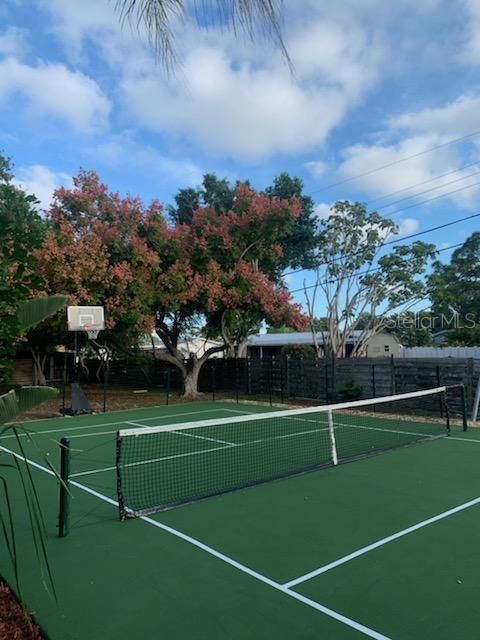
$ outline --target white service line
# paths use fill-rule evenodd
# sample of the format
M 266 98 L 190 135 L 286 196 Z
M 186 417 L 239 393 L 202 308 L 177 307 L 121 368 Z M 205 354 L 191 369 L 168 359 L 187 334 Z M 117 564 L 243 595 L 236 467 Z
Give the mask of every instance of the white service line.
M 118 421 L 93 424 L 73 427 L 63 428 L 59 427 L 52 429 L 41 431 L 35 431 L 31 430 L 29 434 L 40 435 L 54 433 L 58 434 L 63 432 L 98 428 L 99 427 L 116 426 L 124 424 L 130 424 L 130 422 L 125 420 L 116 420 Z M 186 412 L 164 415 L 159 415 L 152 417 L 141 418 L 143 421 L 160 420 L 184 416 L 195 415 L 205 413 L 231 411 L 223 408 Z M 15 435 L 7 435 L 1 437 L 2 442 L 5 439 L 17 438 Z M 28 434 L 20 433 L 19 437 L 27 437 Z M 24 429 L 27 423 L 21 423 L 21 425 Z M 145 428 L 145 424 L 141 426 Z M 94 435 L 93 433 L 88 435 Z
M 373 550 L 378 548 L 438 521 L 448 517 L 476 505 L 480 504 L 480 496 L 469 501 L 416 524 L 377 541 L 339 559 L 283 584 L 284 587 L 291 588 L 348 562 Z
M 168 460 L 191 456 L 198 455 L 206 453 L 230 448 L 237 445 L 225 445 L 227 446 L 216 447 L 204 450 L 195 451 L 186 453 L 145 460 L 140 461 L 123 465 L 123 468 L 127 468 L 160 462 Z M 70 478 L 95 474 L 111 471 L 116 469 L 115 465 L 110 467 L 100 468 L 72 474 L 69 476 Z
M 174 434 L 186 437 L 190 437 L 196 439 L 197 439 L 214 442 L 227 445 L 236 446 L 235 443 L 227 441 L 199 435 L 195 434 L 192 434 L 180 431 L 172 431 Z
M 255 444 L 259 444 L 275 440 L 279 440 L 324 431 L 328 431 L 328 428 L 314 429 L 304 431 L 285 434 L 271 438 L 261 439 L 239 443 L 234 443 L 223 441 L 214 441 L 225 444 L 226 446 L 217 447 L 178 454 L 139 461 L 122 465 L 126 468 L 155 463 L 180 458 L 203 454 L 228 449 L 233 447 L 237 448 Z M 100 468 L 73 474 L 69 477 L 75 477 L 106 472 L 116 469 L 116 465 L 110 467 Z M 180 435 L 188 435 L 173 431 L 167 433 L 177 433 Z
M 251 577 L 300 602 L 338 621 L 375 640 L 391 640 L 390 638 L 366 626 L 296 592 L 281 584 L 263 575 L 225 555 L 215 549 L 184 533 L 149 517 L 143 515 L 139 519 L 177 537 L 202 550 Z M 118 502 L 90 488 L 75 481 L 71 481 L 72 485 L 118 508 Z M 49 474 L 54 475 L 50 470 L 4 447 L 0 447 L 4 452 L 8 453 Z

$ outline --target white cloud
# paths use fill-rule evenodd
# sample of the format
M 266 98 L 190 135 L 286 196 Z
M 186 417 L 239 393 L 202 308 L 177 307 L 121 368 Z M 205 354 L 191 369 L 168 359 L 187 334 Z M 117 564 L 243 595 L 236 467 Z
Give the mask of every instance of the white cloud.
M 46 166 L 40 164 L 36 164 L 18 168 L 17 172 L 17 176 L 14 182 L 28 194 L 32 194 L 36 196 L 39 201 L 42 209 L 47 210 L 52 200 L 53 193 L 59 186 L 71 186 L 73 180 L 66 173 L 53 171 Z
M 324 203 L 320 203 L 316 205 L 315 204 L 314 213 L 319 219 L 324 219 L 328 218 L 331 214 L 331 209 L 332 205 L 330 204 Z
M 105 37 L 109 38 L 113 32 L 120 33 L 121 29 L 119 18 L 119 14 L 114 11 L 115 2 L 111 2 L 104 0 L 83 0 L 79 2 L 65 2 L 65 0 L 35 0 L 38 6 L 49 13 L 51 18 L 51 25 L 49 29 L 64 45 L 65 54 L 70 61 L 77 63 L 83 58 L 84 46 L 88 39 L 101 39 Z M 98 54 L 98 44 L 93 48 L 89 47 L 92 53 Z
M 120 29 L 119 15 L 112 10 L 113 3 L 85 0 L 81 3 L 66 3 L 62 0 L 36 0 L 51 16 L 53 33 L 64 43 L 66 54 L 75 61 L 87 57 L 92 50 L 111 66 L 113 73 L 117 74 L 122 103 L 129 117 L 146 129 L 193 141 L 207 152 L 258 160 L 279 153 L 298 153 L 323 143 L 330 133 L 376 82 L 383 64 L 383 45 L 372 28 L 362 25 L 360 19 L 328 19 L 319 7 L 305 14 L 289 6 L 285 18 L 285 34 L 290 52 L 295 61 L 297 78 L 292 77 L 277 50 L 261 39 L 253 43 L 218 28 L 202 29 L 187 20 L 182 23 L 177 40 L 182 63 L 175 78 L 167 79 L 160 64 L 150 54 L 144 34 L 139 38 L 127 27 Z
M 141 169 L 159 178 L 171 179 L 183 186 L 195 186 L 201 183 L 204 171 L 195 163 L 186 159 L 178 160 L 162 154 L 152 147 L 138 143 L 129 132 L 113 136 L 107 140 L 85 150 L 85 154 L 110 166 L 132 166 L 137 169 Z
M 28 31 L 14 27 L 9 27 L 7 30 L 0 34 L 0 54 L 7 56 L 13 55 L 20 56 L 28 49 L 26 39 Z
M 52 116 L 62 120 L 79 131 L 90 132 L 106 127 L 110 108 L 110 104 L 95 81 L 78 71 L 71 71 L 64 64 L 40 63 L 36 66 L 30 66 L 22 63 L 13 58 L 6 58 L 0 62 L 0 103 L 16 95 L 20 95 L 25 99 L 29 116 L 33 117 Z
M 414 218 L 407 217 L 399 221 L 398 226 L 398 236 L 407 236 L 413 234 L 417 232 L 420 226 L 420 221 Z
M 463 0 L 463 2 L 467 16 L 463 23 L 465 26 L 465 38 L 464 47 L 460 54 L 460 59 L 466 62 L 477 65 L 480 64 L 480 0 Z
M 186 60 L 183 71 L 187 83 L 177 80 L 169 84 L 162 82 L 157 73 L 137 74 L 126 77 L 121 84 L 125 106 L 144 127 L 193 138 L 206 150 L 252 159 L 260 159 L 279 152 L 298 152 L 322 143 L 332 128 L 340 122 L 348 107 L 348 95 L 337 88 L 322 87 L 305 90 L 293 81 L 286 70 L 280 67 L 277 71 L 264 69 L 256 70 L 250 67 L 232 68 L 230 61 L 219 50 L 203 48 L 195 50 Z
M 468 207 L 474 206 L 480 189 L 474 184 L 478 182 L 478 177 L 469 177 L 476 169 L 461 169 L 465 161 L 457 146 L 445 146 L 429 153 L 430 149 L 446 142 L 452 138 L 433 133 L 407 137 L 397 143 L 389 143 L 369 145 L 354 145 L 342 151 L 343 159 L 338 168 L 339 178 L 351 181 L 348 187 L 363 190 L 371 197 L 395 195 L 388 198 L 386 202 L 392 202 L 402 198 L 413 197 L 407 201 L 393 205 L 395 211 L 418 202 L 423 202 L 445 196 L 461 206 Z M 384 215 L 390 215 L 388 209 Z
M 304 164 L 305 167 L 314 178 L 318 179 L 324 176 L 328 168 L 328 164 L 323 161 L 309 161 Z
M 480 96 L 474 95 L 462 95 L 454 101 L 440 107 L 424 109 L 420 111 L 407 113 L 389 120 L 390 127 L 394 129 L 405 129 L 412 133 L 441 135 L 445 139 L 465 136 L 480 129 L 478 116 L 480 109 Z

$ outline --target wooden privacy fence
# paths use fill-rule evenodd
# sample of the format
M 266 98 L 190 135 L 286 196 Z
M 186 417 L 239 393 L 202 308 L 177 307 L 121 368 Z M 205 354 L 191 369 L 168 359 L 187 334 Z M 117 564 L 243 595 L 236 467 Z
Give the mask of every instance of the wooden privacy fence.
M 322 359 L 300 359 L 288 357 L 261 359 L 219 359 L 207 361 L 202 370 L 199 382 L 199 389 L 206 392 L 233 392 L 237 397 L 266 398 L 280 402 L 310 400 L 323 404 L 339 401 L 378 397 L 398 393 L 406 393 L 439 386 L 463 384 L 466 391 L 467 405 L 470 411 L 474 399 L 476 386 L 480 371 L 480 360 L 475 359 L 439 358 L 426 359 L 416 358 L 349 358 L 332 360 Z

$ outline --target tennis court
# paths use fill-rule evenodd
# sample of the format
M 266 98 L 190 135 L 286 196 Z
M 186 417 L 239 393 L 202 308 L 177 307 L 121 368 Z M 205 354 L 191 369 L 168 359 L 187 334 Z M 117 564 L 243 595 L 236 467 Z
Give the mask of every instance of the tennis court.
M 420 411 L 398 421 L 398 412 L 338 409 L 332 420 L 330 412 L 279 412 L 277 418 L 270 407 L 222 402 L 196 403 L 29 423 L 36 441 L 22 440 L 43 506 L 49 533 L 48 548 L 58 594 L 58 606 L 40 584 L 27 521 L 17 512 L 22 584 L 25 601 L 50 640 L 153 638 L 196 639 L 344 639 L 368 637 L 380 639 L 477 638 L 480 618 L 477 602 L 480 584 L 477 550 L 480 527 L 480 433 L 453 421 L 447 436 L 443 419 L 428 419 Z M 70 438 L 71 456 L 70 480 L 71 494 L 69 536 L 57 538 L 58 483 L 42 462 L 36 444 L 57 464 L 60 437 Z M 147 513 L 120 523 L 117 484 L 120 476 L 126 517 Z M 0 443 L 4 451 L 19 455 L 14 438 L 6 434 Z M 358 458 L 350 464 L 333 465 L 333 444 L 338 460 Z M 446 417 L 436 396 L 428 400 Z M 364 456 L 388 449 L 383 455 Z

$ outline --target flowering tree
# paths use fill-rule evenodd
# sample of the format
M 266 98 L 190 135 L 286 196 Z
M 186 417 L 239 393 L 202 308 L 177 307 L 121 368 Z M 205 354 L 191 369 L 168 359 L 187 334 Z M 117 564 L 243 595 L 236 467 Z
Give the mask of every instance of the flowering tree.
M 179 367 L 183 375 L 186 395 L 196 395 L 199 370 L 208 357 L 231 346 L 231 336 L 226 329 L 231 323 L 232 316 L 247 316 L 259 323 L 264 320 L 274 324 L 286 324 L 300 330 L 308 325 L 298 305 L 292 304 L 289 293 L 277 283 L 277 279 L 266 274 L 272 269 L 262 269 L 262 265 L 271 265 L 283 255 L 283 245 L 290 234 L 299 211 L 299 206 L 295 199 L 288 201 L 256 193 L 245 185 L 239 185 L 236 190 L 231 209 L 220 213 L 212 207 L 198 207 L 188 224 L 177 223 L 174 227 L 169 227 L 156 250 L 161 262 L 156 289 L 156 330 L 168 350 L 159 356 Z M 178 350 L 178 340 L 190 320 L 199 315 L 203 316 L 207 331 L 221 329 L 223 344 L 210 348 L 199 359 L 192 353 L 189 362 L 184 362 Z
M 153 285 L 159 261 L 157 255 L 148 247 L 147 236 L 163 232 L 165 225 L 160 206 L 156 201 L 146 208 L 138 198 L 128 197 L 122 198 L 116 193 L 109 192 L 107 186 L 102 184 L 95 173 L 82 171 L 74 179 L 73 189 L 61 188 L 55 192 L 53 204 L 48 214 L 49 227 L 42 244 L 36 253 L 43 291 L 67 293 L 70 305 L 103 305 L 106 310 L 106 331 L 101 335 L 104 344 L 114 348 L 124 349 L 135 343 L 141 334 L 150 332 L 153 327 L 151 308 Z M 45 331 L 49 331 L 50 339 L 64 322 L 63 318 L 42 328 L 32 339 L 45 343 Z
M 276 260 L 281 258 L 285 242 L 299 213 L 299 203 L 256 193 L 244 185 L 236 189 L 231 209 L 220 213 L 210 206 L 200 207 L 195 211 L 189 224 L 168 224 L 157 201 L 145 208 L 139 199 L 111 193 L 93 172 L 81 172 L 74 180 L 74 189 L 59 188 L 48 215 L 49 227 L 41 247 L 36 254 L 45 292 L 67 292 L 71 304 L 103 304 L 106 308 L 106 330 L 102 336 L 105 343 L 125 349 L 154 327 L 166 347 L 155 356 L 176 366 L 182 373 L 186 395 L 196 395 L 199 370 L 209 356 L 228 347 L 230 338 L 225 330 L 224 343 L 207 350 L 199 359 L 194 353 L 187 362 L 178 348 L 179 339 L 185 337 L 193 323 L 200 319 L 209 331 L 213 327 L 225 327 L 230 314 L 247 315 L 258 323 L 265 319 L 271 323 L 303 328 L 307 323 L 298 306 L 292 304 L 288 293 L 271 274 Z

